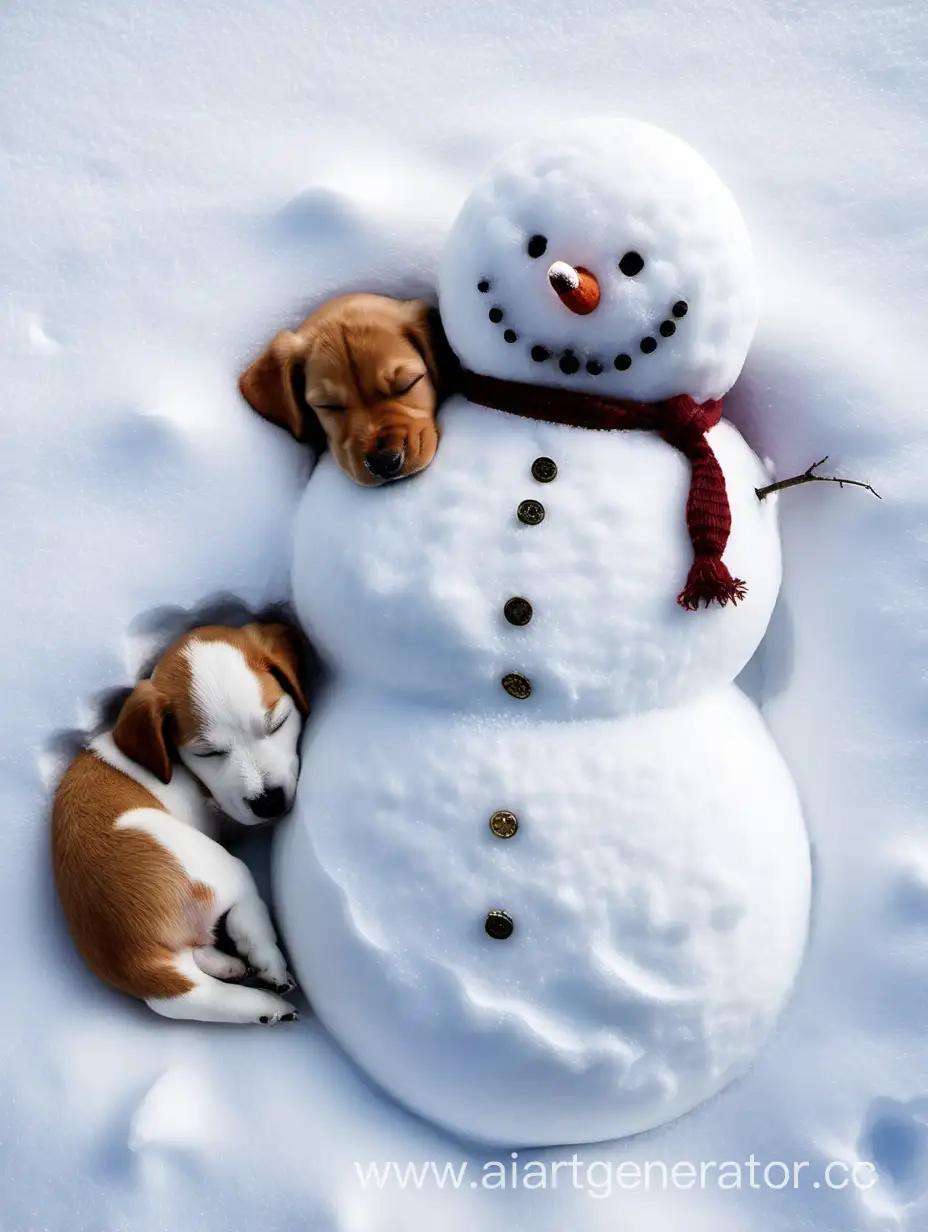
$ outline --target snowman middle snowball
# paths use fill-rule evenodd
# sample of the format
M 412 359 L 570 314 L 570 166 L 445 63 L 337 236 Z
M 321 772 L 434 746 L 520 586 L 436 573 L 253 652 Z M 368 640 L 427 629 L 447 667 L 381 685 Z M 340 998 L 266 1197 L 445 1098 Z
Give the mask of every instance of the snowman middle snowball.
M 445 404 L 437 460 L 417 478 L 377 491 L 358 489 L 323 455 L 296 517 L 293 601 L 308 633 L 333 668 L 333 684 L 308 725 L 297 804 L 274 849 L 277 901 L 294 965 L 320 1018 L 361 1066 L 404 1103 L 454 1131 L 483 1141 L 527 1145 L 589 1141 L 647 1130 L 696 1106 L 750 1064 L 788 995 L 804 950 L 809 902 L 809 848 L 793 782 L 757 712 L 732 682 L 763 637 L 780 581 L 775 507 L 754 497 L 765 470 L 735 429 L 723 421 L 708 434 L 727 486 L 733 526 L 724 561 L 750 584 L 740 604 L 684 612 L 674 600 L 693 555 L 684 520 L 691 474 L 687 460 L 652 431 L 600 431 L 521 417 L 456 398 Z M 699 401 L 723 396 L 740 371 L 756 320 L 751 247 L 737 208 L 715 175 L 689 147 L 642 123 L 602 121 L 565 126 L 501 157 L 465 204 L 449 238 L 440 276 L 441 311 L 450 341 L 466 368 L 488 376 L 648 401 L 687 393 Z

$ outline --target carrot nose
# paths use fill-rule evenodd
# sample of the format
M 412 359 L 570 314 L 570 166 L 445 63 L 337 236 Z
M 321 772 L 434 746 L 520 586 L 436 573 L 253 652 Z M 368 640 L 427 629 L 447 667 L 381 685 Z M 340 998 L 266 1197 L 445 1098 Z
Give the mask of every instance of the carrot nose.
M 582 267 L 574 267 L 563 261 L 556 261 L 549 267 L 548 276 L 550 284 L 561 300 L 570 310 L 579 315 L 586 315 L 594 311 L 600 302 L 601 292 L 598 281 L 592 272 Z

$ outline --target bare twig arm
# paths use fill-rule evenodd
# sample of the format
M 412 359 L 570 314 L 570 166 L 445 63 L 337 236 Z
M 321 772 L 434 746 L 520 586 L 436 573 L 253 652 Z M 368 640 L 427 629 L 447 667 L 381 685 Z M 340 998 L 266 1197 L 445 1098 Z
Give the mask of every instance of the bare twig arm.
M 861 481 L 837 477 L 823 476 L 813 473 L 828 460 L 827 454 L 824 458 L 814 463 L 802 474 L 772 483 L 764 487 L 755 489 L 758 499 L 762 500 L 767 496 L 775 492 L 810 482 L 828 482 L 837 483 L 842 489 L 845 485 L 861 487 L 869 491 L 880 500 L 880 495 L 871 485 Z

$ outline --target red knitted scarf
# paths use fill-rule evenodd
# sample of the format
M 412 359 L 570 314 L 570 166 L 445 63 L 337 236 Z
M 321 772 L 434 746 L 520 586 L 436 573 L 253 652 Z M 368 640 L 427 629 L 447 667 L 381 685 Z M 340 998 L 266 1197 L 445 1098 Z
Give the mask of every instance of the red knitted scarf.
M 687 610 L 696 610 L 700 603 L 736 604 L 747 593 L 744 581 L 733 577 L 721 559 L 730 535 L 731 515 L 724 475 L 705 434 L 721 420 L 722 406 L 721 399 L 699 404 L 685 394 L 654 403 L 639 403 L 494 378 L 464 370 L 461 374 L 460 391 L 472 402 L 512 414 L 539 420 L 591 429 L 639 429 L 656 431 L 667 443 L 681 452 L 691 464 L 691 477 L 686 509 L 686 522 L 695 555 L 685 584 L 676 601 Z

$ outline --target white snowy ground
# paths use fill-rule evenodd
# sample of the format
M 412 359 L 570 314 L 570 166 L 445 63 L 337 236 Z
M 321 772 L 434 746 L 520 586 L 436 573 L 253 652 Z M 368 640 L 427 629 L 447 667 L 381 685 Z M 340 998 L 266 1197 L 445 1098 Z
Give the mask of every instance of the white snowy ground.
M 235 0 L 231 3 L 7 2 L 0 13 L 0 284 L 3 288 L 0 447 L 0 640 L 2 644 L 0 895 L 4 988 L 0 998 L 0 1226 L 7 1232 L 162 1228 L 558 1232 L 566 1227 L 643 1232 L 923 1229 L 928 1219 L 928 846 L 926 737 L 928 418 L 925 407 L 928 27 L 922 6 L 845 0 L 613 3 L 568 0 L 368 3 L 364 0 Z M 766 296 L 762 327 L 729 412 L 785 475 L 828 453 L 835 470 L 872 481 L 885 498 L 819 485 L 789 493 L 781 503 L 787 581 L 763 655 L 747 672 L 802 790 L 817 857 L 817 908 L 809 958 L 781 1029 L 748 1078 L 684 1120 L 641 1140 L 580 1150 L 578 1169 L 544 1191 L 471 1188 L 485 1158 L 412 1119 L 374 1092 L 310 1019 L 290 1030 L 224 1029 L 165 1023 L 95 984 L 70 952 L 51 892 L 47 855 L 48 783 L 62 731 L 90 720 L 94 695 L 130 681 L 169 608 L 193 610 L 223 592 L 254 606 L 285 597 L 291 513 L 307 472 L 300 450 L 248 414 L 234 390 L 237 371 L 265 337 L 334 290 L 428 291 L 442 234 L 473 177 L 496 151 L 531 125 L 594 112 L 630 113 L 668 127 L 700 148 L 737 193 L 757 243 Z M 799 1190 L 759 1188 L 685 1190 L 607 1188 L 605 1170 L 623 1161 L 748 1161 L 811 1162 Z M 353 1161 L 471 1160 L 460 1191 L 362 1188 Z M 828 1189 L 822 1171 L 831 1159 L 877 1161 L 881 1182 L 868 1192 Z M 570 1161 L 571 1149 L 532 1155 Z

